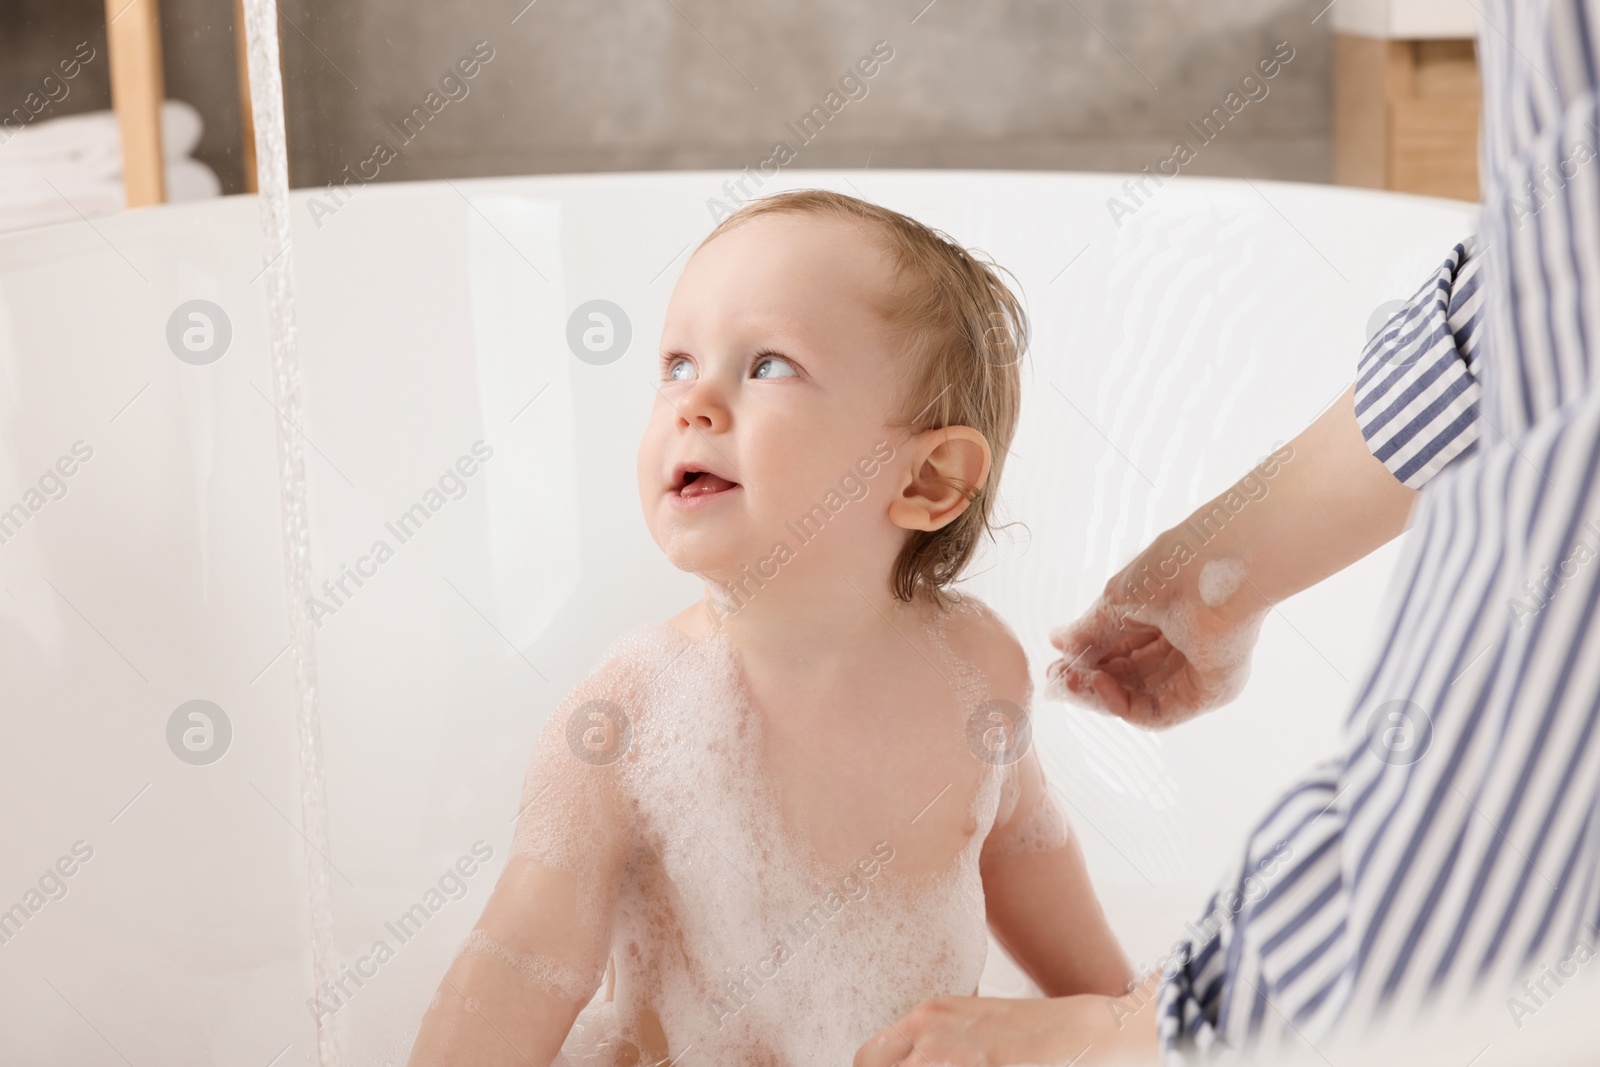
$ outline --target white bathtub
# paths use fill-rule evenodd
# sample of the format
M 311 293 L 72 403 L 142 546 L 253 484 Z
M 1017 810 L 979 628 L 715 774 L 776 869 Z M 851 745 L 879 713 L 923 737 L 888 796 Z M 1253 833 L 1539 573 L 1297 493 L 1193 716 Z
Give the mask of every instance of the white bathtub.
M 256 200 L 231 198 L 0 237 L 0 510 L 22 501 L 27 517 L 0 547 L 1 910 L 21 903 L 28 916 L 0 947 L 0 1062 L 8 1064 L 304 1064 L 314 1059 L 305 875 L 299 827 L 272 398 Z M 476 919 L 506 853 L 524 762 L 545 716 L 621 628 L 672 613 L 699 595 L 697 580 L 669 568 L 648 538 L 638 507 L 632 459 L 650 401 L 654 345 L 671 288 L 727 174 L 664 173 L 368 186 L 330 213 L 296 194 L 295 247 L 316 584 L 386 540 L 394 551 L 318 630 L 339 957 L 370 975 L 336 1015 L 347 1063 L 400 1057 L 458 939 Z M 1306 424 L 1346 386 L 1375 308 L 1410 294 L 1473 224 L 1468 204 L 1323 187 L 1188 179 L 1170 183 L 1116 226 L 1106 200 L 1125 194 L 1121 176 L 978 172 L 803 171 L 760 190 L 817 185 L 853 193 L 907 212 L 991 254 L 1020 278 L 1035 329 L 1022 419 L 999 516 L 1027 524 L 974 566 L 969 588 L 1007 615 L 1025 643 L 1041 690 L 1050 628 L 1075 616 L 1132 551 Z M 1266 623 L 1250 688 L 1232 708 L 1161 736 L 1046 704 L 1035 735 L 1080 832 L 1112 920 L 1136 962 L 1152 962 L 1199 911 L 1255 812 L 1329 745 L 1372 642 L 1394 546 L 1286 605 Z M 604 366 L 578 360 L 566 343 L 569 312 L 595 298 L 623 307 L 634 332 L 625 356 Z M 232 325 L 228 351 L 207 366 L 179 360 L 166 342 L 173 310 L 196 298 L 221 306 Z M 174 709 L 196 698 L 216 703 L 232 725 L 225 756 L 204 766 L 179 760 L 167 740 Z M 388 527 L 481 440 L 494 452 L 403 544 Z M 466 895 L 428 910 L 428 892 L 478 841 L 493 857 L 462 879 Z M 81 441 L 62 495 L 30 511 L 27 492 Z M 405 942 L 387 925 L 420 901 L 430 917 Z M 996 960 L 985 987 L 1021 993 L 1017 972 Z M 60 899 L 27 896 L 63 856 Z M 381 965 L 368 957 L 378 940 L 394 951 Z

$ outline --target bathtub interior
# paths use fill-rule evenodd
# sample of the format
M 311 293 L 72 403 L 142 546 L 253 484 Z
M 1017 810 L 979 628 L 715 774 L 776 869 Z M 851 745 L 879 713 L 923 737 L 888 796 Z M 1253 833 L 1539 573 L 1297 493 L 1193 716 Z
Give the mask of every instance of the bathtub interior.
M 311 1063 L 315 1047 L 275 445 L 258 208 L 254 198 L 230 198 L 18 233 L 0 242 L 0 509 L 22 502 L 27 517 L 0 547 L 0 674 L 8 741 L 0 750 L 7 846 L 0 860 L 0 906 L 26 912 L 0 947 L 0 1060 L 10 1063 Z M 699 582 L 665 564 L 640 518 L 633 454 L 653 394 L 654 345 L 675 276 L 714 219 L 707 206 L 727 175 L 695 172 L 368 185 L 330 212 L 295 194 L 294 242 L 315 584 L 362 568 L 316 632 L 339 958 L 360 974 L 333 1003 L 347 1063 L 398 1063 L 459 939 L 470 929 L 506 856 L 523 768 L 544 719 L 620 629 L 674 612 L 700 595 Z M 1473 224 L 1470 205 L 1324 187 L 1203 180 L 1172 181 L 1117 225 L 1106 201 L 1126 197 L 1121 176 L 1030 173 L 806 171 L 762 188 L 836 188 L 907 212 L 992 256 L 1017 276 L 1034 327 L 1021 426 L 1008 463 L 1000 519 L 1018 521 L 985 550 L 964 587 L 1000 610 L 1024 642 L 1041 691 L 1050 628 L 1075 617 L 1136 548 L 1295 434 L 1347 385 L 1376 309 L 1411 294 Z M 1337 742 L 1346 701 L 1376 640 L 1395 544 L 1272 613 L 1245 694 L 1229 710 L 1155 736 L 1082 710 L 1036 700 L 1035 738 L 1117 932 L 1136 964 L 1152 963 L 1200 910 L 1265 803 Z M 222 308 L 232 332 L 225 354 L 205 366 L 178 359 L 167 339 L 175 309 L 197 299 Z M 591 299 L 612 301 L 632 324 L 626 353 L 603 365 L 574 357 L 568 316 Z M 214 763 L 185 762 L 168 739 L 176 708 L 199 699 L 223 709 L 231 735 Z M 985 991 L 1025 994 L 1028 982 L 994 950 Z M 424 509 L 402 540 L 392 525 L 417 503 Z

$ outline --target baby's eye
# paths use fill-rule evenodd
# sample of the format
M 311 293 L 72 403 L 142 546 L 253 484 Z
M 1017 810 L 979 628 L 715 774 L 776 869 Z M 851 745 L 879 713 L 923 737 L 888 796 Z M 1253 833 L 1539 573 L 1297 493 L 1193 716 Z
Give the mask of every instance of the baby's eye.
M 769 353 L 763 353 L 758 356 L 753 369 L 753 377 L 764 378 L 794 377 L 798 375 L 794 366 L 787 358 Z
M 682 357 L 669 357 L 663 358 L 663 379 L 671 381 L 691 380 L 694 376 L 694 367 L 690 361 Z

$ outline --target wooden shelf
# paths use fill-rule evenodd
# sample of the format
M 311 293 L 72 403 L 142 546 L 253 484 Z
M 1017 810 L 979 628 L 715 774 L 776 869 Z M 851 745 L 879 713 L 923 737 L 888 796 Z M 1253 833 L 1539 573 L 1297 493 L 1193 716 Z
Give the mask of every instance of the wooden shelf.
M 112 98 L 121 133 L 126 206 L 132 208 L 166 201 L 164 153 L 162 142 L 161 109 L 164 98 L 162 58 L 157 0 L 106 0 L 107 32 Z

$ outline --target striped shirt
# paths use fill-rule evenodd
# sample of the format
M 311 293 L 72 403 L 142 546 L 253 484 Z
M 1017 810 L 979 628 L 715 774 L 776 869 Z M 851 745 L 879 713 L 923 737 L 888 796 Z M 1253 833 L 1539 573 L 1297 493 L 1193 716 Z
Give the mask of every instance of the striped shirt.
M 1600 145 L 1596 87 L 1600 69 L 1600 0 L 1485 0 L 1478 52 L 1484 92 L 1479 154 L 1484 199 L 1479 234 L 1452 249 L 1437 272 L 1367 345 L 1357 367 L 1356 416 L 1372 453 L 1403 483 L 1421 490 L 1382 616 L 1381 651 L 1359 681 L 1336 755 L 1306 772 L 1252 829 L 1244 853 L 1162 975 L 1159 1028 L 1168 1063 L 1195 1062 L 1215 1050 L 1285 1048 L 1340 1031 L 1408 1017 L 1425 1005 L 1510 992 L 1523 973 L 1593 944 L 1600 915 L 1600 667 L 1600 393 L 1592 379 L 1600 341 Z

